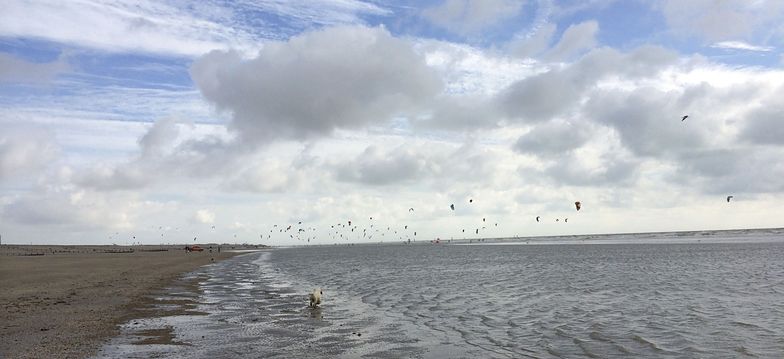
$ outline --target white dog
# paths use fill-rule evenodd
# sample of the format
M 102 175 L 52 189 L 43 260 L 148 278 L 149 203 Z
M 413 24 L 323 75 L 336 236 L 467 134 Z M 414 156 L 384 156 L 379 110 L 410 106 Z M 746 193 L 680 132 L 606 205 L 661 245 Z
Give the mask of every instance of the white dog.
M 322 290 L 319 288 L 313 290 L 313 292 L 309 294 L 309 306 L 314 308 L 321 304 L 321 297 L 323 294 Z

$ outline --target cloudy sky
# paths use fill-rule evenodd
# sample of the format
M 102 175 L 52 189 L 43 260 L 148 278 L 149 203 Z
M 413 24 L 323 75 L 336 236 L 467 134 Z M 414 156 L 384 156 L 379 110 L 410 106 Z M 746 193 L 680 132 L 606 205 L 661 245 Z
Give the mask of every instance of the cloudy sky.
M 376 0 L 110 1 L 8 1 L 0 14 L 0 233 L 5 243 L 133 243 L 244 242 L 276 245 L 416 239 L 577 234 L 769 227 L 784 227 L 784 2 L 773 0 L 614 1 L 498 0 L 393 1 Z M 350 219 L 355 232 L 342 227 Z

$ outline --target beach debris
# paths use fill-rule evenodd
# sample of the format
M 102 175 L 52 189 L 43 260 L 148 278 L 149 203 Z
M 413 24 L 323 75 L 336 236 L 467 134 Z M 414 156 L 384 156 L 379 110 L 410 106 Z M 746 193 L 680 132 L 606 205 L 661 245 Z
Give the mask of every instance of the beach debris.
M 688 115 L 684 115 L 682 118 L 681 122 L 682 120 L 682 122 L 689 117 Z
M 731 196 L 727 196 L 726 201 L 729 203 L 732 198 L 734 198 L 734 196 L 730 195 Z
M 577 211 L 579 211 L 581 208 L 581 202 L 579 201 L 577 201 L 574 203 Z

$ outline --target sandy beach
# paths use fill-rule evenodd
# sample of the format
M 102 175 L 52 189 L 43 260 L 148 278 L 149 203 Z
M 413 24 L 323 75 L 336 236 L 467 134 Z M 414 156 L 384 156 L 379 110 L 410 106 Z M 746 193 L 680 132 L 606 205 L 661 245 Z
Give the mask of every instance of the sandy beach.
M 170 283 L 182 274 L 207 264 L 234 256 L 236 252 L 218 250 L 186 253 L 181 246 L 135 246 L 131 252 L 130 247 L 112 246 L 27 246 L 3 245 L 0 249 L 0 328 L 0 358 L 77 358 L 90 356 L 96 352 L 104 340 L 117 334 L 117 325 L 134 312 L 135 308 L 144 305 L 145 295 Z

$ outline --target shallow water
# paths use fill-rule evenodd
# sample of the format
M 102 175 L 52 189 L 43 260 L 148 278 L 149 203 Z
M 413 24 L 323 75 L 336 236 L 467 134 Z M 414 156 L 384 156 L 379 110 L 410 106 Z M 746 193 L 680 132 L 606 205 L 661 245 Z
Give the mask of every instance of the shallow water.
M 104 346 L 101 357 L 175 357 L 202 358 L 223 357 L 470 358 L 745 357 L 783 357 L 784 346 L 784 242 L 778 235 L 748 243 L 741 238 L 685 243 L 659 243 L 649 237 L 646 243 L 527 245 L 375 245 L 291 248 L 248 254 L 205 267 L 190 275 L 200 279 L 200 292 L 185 294 L 172 289 L 169 295 L 194 297 L 201 315 L 184 315 L 135 320 L 123 326 L 123 334 Z M 153 344 L 137 345 L 140 330 L 169 327 L 179 345 Z M 307 308 L 307 293 L 317 286 L 323 287 L 324 303 L 320 309 Z

